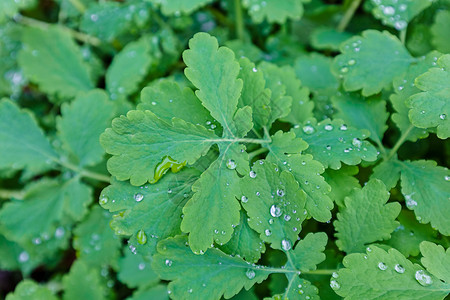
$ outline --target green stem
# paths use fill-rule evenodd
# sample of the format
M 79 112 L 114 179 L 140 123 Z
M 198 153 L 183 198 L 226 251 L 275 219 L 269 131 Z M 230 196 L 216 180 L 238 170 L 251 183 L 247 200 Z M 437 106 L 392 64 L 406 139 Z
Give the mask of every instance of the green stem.
M 82 33 L 61 25 L 59 25 L 60 28 L 69 34 L 74 38 L 78 40 L 96 47 L 100 46 L 102 42 L 101 40 L 95 37 Z M 14 17 L 14 20 L 18 23 L 28 26 L 43 29 L 48 29 L 52 24 L 40 21 L 35 19 L 29 18 L 19 14 Z
M 236 35 L 239 40 L 244 41 L 244 23 L 242 11 L 241 2 L 240 0 L 234 0 L 235 14 L 235 18 L 236 18 L 235 23 Z
M 404 29 L 399 32 L 400 40 L 403 45 L 405 45 L 406 38 L 407 28 Z
M 332 275 L 333 273 L 339 271 L 336 269 L 317 269 L 319 270 L 315 270 L 306 272 L 302 272 L 303 274 L 316 275 Z
M 271 140 L 269 139 L 260 139 L 242 138 L 222 138 L 220 139 L 213 139 L 203 140 L 206 142 L 239 142 L 243 143 L 262 144 L 266 144 L 271 142 Z
M 60 160 L 55 160 L 56 162 L 57 163 L 64 167 L 74 171 L 80 175 L 81 177 L 85 177 L 89 178 L 108 183 L 110 183 L 110 177 L 106 175 L 99 173 L 94 172 L 80 168 L 77 166 L 69 162 L 65 162 Z
M 0 199 L 8 199 L 13 198 L 22 200 L 25 194 L 24 191 L 16 190 L 8 190 L 0 189 Z
M 390 160 L 397 152 L 406 140 L 412 130 L 413 130 L 414 126 L 411 124 L 408 128 L 400 137 L 397 141 L 396 143 L 389 153 L 385 160 L 386 161 Z
M 337 27 L 337 30 L 340 32 L 344 31 L 346 27 L 347 27 L 353 16 L 359 6 L 361 2 L 361 0 L 352 0 L 354 1 L 350 4 L 341 20 L 340 21 Z
M 256 156 L 258 155 L 266 152 L 270 150 L 266 148 L 260 148 L 256 150 L 251 152 L 247 155 L 249 155 L 249 160 L 251 160 Z
M 69 0 L 69 1 L 79 12 L 83 14 L 86 10 L 86 8 L 84 4 L 79 0 Z

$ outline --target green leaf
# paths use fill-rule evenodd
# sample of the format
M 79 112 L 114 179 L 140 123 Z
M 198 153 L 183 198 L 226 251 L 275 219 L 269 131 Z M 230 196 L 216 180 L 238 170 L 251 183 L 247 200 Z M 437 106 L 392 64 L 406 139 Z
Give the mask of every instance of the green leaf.
M 303 85 L 307 87 L 312 91 L 316 93 L 323 92 L 331 91 L 335 91 L 339 88 L 339 83 L 337 79 L 331 72 L 332 58 L 316 53 L 310 53 L 312 54 L 301 56 L 296 59 L 294 68 L 296 75 L 301 81 Z
M 140 241 L 151 255 L 156 251 L 156 246 L 157 242 L 168 237 L 181 233 L 180 229 L 182 209 L 186 202 L 192 195 L 191 187 L 199 177 L 199 172 L 190 168 L 182 170 L 178 173 L 169 173 L 164 176 L 155 184 L 148 185 L 137 187 L 132 185 L 127 182 L 121 182 L 113 180 L 111 185 L 103 190 L 100 197 L 100 203 L 103 207 L 113 213 L 118 213 L 114 217 L 111 223 L 112 229 L 119 235 L 135 236 L 140 232 L 146 235 L 146 242 Z
M 425 240 L 430 241 L 436 241 L 437 232 L 432 229 L 430 225 L 419 224 L 415 217 L 413 212 L 403 209 L 397 219 L 401 224 L 392 232 L 390 240 L 385 242 L 395 248 L 407 257 L 411 255 L 414 256 L 418 256 L 420 252 L 419 246 L 421 242 Z
M 120 239 L 116 236 L 109 226 L 111 220 L 111 216 L 108 212 L 103 210 L 99 206 L 95 206 L 83 222 L 79 223 L 74 230 L 74 239 L 73 246 L 77 251 L 77 256 L 83 261 L 91 266 L 95 266 L 116 265 L 119 254 L 121 243 Z
M 63 183 L 55 179 L 45 179 L 28 185 L 23 200 L 14 200 L 3 205 L 0 212 L 1 226 L 3 232 L 9 239 L 21 242 L 27 241 L 37 237 L 43 234 L 50 234 L 58 225 L 69 217 L 69 220 L 80 220 L 87 211 L 87 207 L 92 200 L 92 188 L 80 182 L 77 177 Z
M 349 32 L 340 32 L 333 28 L 321 27 L 322 28 L 315 29 L 312 33 L 310 37 L 311 44 L 315 49 L 322 50 L 330 50 L 339 51 L 339 45 L 346 40 L 352 36 Z
M 6 296 L 6 300 L 56 300 L 58 299 L 50 290 L 45 287 L 40 285 L 29 279 L 25 279 L 19 283 L 15 289 L 14 293 L 10 293 Z
M 0 4 L 0 24 L 5 23 L 8 19 L 13 17 L 22 9 L 27 9 L 31 8 L 36 5 L 36 0 L 3 0 Z
M 401 162 L 396 159 L 398 158 L 393 158 L 387 161 L 383 161 L 375 167 L 374 166 L 373 172 L 370 178 L 378 179 L 382 181 L 385 185 L 388 190 L 389 190 L 395 187 L 399 181 L 402 168 Z
M 214 0 L 191 0 L 187 1 L 181 0 L 173 0 L 169 1 L 161 0 L 146 0 L 160 5 L 161 5 L 161 10 L 163 14 L 168 16 L 172 15 L 179 16 L 181 12 L 186 13 L 184 14 L 189 14 L 201 7 L 213 1 Z
M 420 92 L 414 83 L 415 78 L 424 73 L 430 68 L 437 65 L 436 61 L 441 55 L 438 51 L 433 51 L 423 57 L 418 58 L 417 62 L 409 67 L 407 71 L 404 75 L 399 77 L 394 80 L 393 85 L 395 93 L 391 94 L 390 100 L 396 112 L 392 114 L 392 119 L 400 130 L 402 134 L 407 134 L 407 140 L 414 141 L 418 139 L 427 137 L 428 133 L 426 130 L 415 127 L 411 128 L 411 122 L 408 116 L 409 109 L 406 104 L 409 97 Z
M 398 203 L 392 203 L 386 204 L 389 199 L 389 194 L 385 186 L 381 181 L 375 179 L 370 181 L 361 189 L 354 189 L 352 193 L 345 199 L 345 207 L 341 208 L 334 223 L 337 238 L 336 245 L 343 251 L 349 253 L 356 252 L 360 252 L 364 249 L 366 244 L 381 240 L 390 238 L 390 234 L 399 224 L 395 219 L 400 212 L 402 206 Z
M 141 185 L 154 179 L 155 168 L 164 156 L 170 156 L 175 160 L 180 162 L 187 161 L 188 164 L 192 164 L 201 156 L 205 154 L 218 137 L 212 132 L 200 125 L 194 125 L 181 119 L 173 118 L 170 123 L 160 119 L 150 111 L 143 111 L 133 110 L 128 112 L 126 116 L 122 116 L 113 120 L 112 127 L 106 130 L 100 137 L 100 142 L 107 152 L 113 155 L 108 162 L 108 171 L 119 180 L 130 180 L 132 185 Z
M 306 193 L 306 207 L 308 214 L 318 221 L 323 222 L 328 221 L 331 217 L 330 211 L 333 207 L 333 203 L 328 194 L 331 188 L 325 181 L 321 175 L 325 170 L 322 164 L 314 160 L 312 156 L 308 154 L 298 154 L 307 148 L 307 144 L 303 140 L 296 138 L 294 132 L 286 133 L 279 131 L 272 138 L 272 143 L 264 146 L 271 150 L 267 157 L 267 160 L 278 165 L 281 170 L 286 170 L 292 173 L 295 179 L 299 184 L 300 188 Z
M 150 66 L 154 58 L 150 54 L 151 45 L 148 36 L 144 36 L 136 41 L 127 44 L 114 58 L 105 75 L 106 87 L 113 100 L 125 97 L 135 92 L 147 73 Z
M 136 107 L 140 110 L 150 110 L 161 119 L 170 122 L 174 117 L 182 119 L 185 121 L 193 124 L 210 126 L 212 130 L 218 125 L 212 118 L 207 110 L 202 105 L 200 101 L 189 87 L 182 88 L 175 82 L 167 80 L 162 80 L 150 87 L 144 88 L 141 93 L 141 103 Z
M 371 143 L 365 140 L 370 133 L 366 130 L 359 130 L 351 127 L 347 127 L 342 120 L 336 119 L 332 121 L 328 119 L 322 121 L 318 123 L 315 119 L 310 119 L 304 123 L 302 128 L 294 128 L 293 131 L 297 137 L 301 138 L 308 143 L 309 147 L 303 152 L 313 155 L 314 159 L 320 162 L 325 168 L 340 169 L 342 165 L 341 162 L 350 165 L 358 165 L 362 160 L 367 161 L 375 161 L 377 158 L 377 151 Z
M 252 18 L 253 22 L 257 23 L 261 23 L 265 18 L 270 23 L 277 23 L 284 24 L 288 19 L 299 20 L 302 16 L 304 11 L 302 2 L 307 2 L 302 0 L 244 0 L 242 3 L 244 7 L 248 9 L 248 12 Z
M 300 270 L 302 272 L 306 272 L 316 270 L 318 264 L 325 260 L 326 256 L 323 252 L 327 243 L 328 239 L 326 233 L 322 232 L 316 233 L 308 233 L 303 239 L 299 241 L 294 250 L 290 252 L 290 256 L 296 269 Z
M 332 100 L 333 104 L 338 111 L 334 116 L 336 118 L 340 118 L 347 122 L 347 125 L 360 129 L 367 129 L 370 133 L 369 138 L 373 140 L 381 149 L 383 149 L 383 145 L 382 141 L 384 134 L 388 127 L 386 124 L 389 115 L 386 111 L 386 102 L 377 98 L 365 99 L 358 94 L 354 93 L 345 93 L 333 97 Z
M 37 83 L 42 91 L 63 98 L 72 98 L 82 91 L 89 91 L 95 86 L 90 76 L 90 70 L 88 64 L 84 62 L 80 49 L 67 32 L 64 31 L 57 26 L 51 26 L 45 30 L 36 28 L 25 28 L 22 39 L 24 47 L 18 56 L 18 61 L 26 76 L 33 82 Z M 45 68 L 42 67 L 42 61 L 45 61 Z
M 255 163 L 250 174 L 245 177 L 241 182 L 241 187 L 242 193 L 241 202 L 249 217 L 249 225 L 260 234 L 260 238 L 264 241 L 271 244 L 271 248 L 276 249 L 290 250 L 298 235 L 301 230 L 301 226 L 306 217 L 305 202 L 305 193 L 299 189 L 299 186 L 292 174 L 287 171 L 279 171 L 277 165 L 261 160 Z
M 339 206 L 344 206 L 344 200 L 347 195 L 355 188 L 361 188 L 358 179 L 353 176 L 357 174 L 359 170 L 357 166 L 343 166 L 340 170 L 327 169 L 323 174 L 324 179 L 331 187 L 331 191 L 329 195 L 332 200 Z
M 383 25 L 387 25 L 392 27 L 400 31 L 406 29 L 409 22 L 417 15 L 432 4 L 432 1 L 414 0 L 372 0 L 373 7 L 372 12 L 374 16 L 378 19 L 382 21 Z
M 393 248 L 387 252 L 380 248 L 374 246 L 368 249 L 367 254 L 351 254 L 345 257 L 343 261 L 345 268 L 339 270 L 337 277 L 333 277 L 330 284 L 337 294 L 349 300 L 352 299 L 402 299 L 406 300 L 413 299 L 444 299 L 450 291 L 450 285 L 443 283 L 433 276 L 427 274 L 421 266 L 413 263 L 405 258 L 400 252 Z M 431 280 L 432 284 L 427 284 L 427 279 Z
M 279 295 L 275 295 L 271 298 L 264 298 L 265 300 L 270 299 L 278 300 L 283 299 L 315 300 L 319 300 L 320 298 L 318 294 L 318 289 L 307 280 L 303 279 L 296 275 L 291 275 L 288 285 L 284 293 Z
M 257 262 L 261 257 L 261 253 L 264 253 L 266 248 L 264 243 L 259 237 L 258 233 L 251 228 L 248 223 L 248 217 L 244 210 L 240 210 L 240 220 L 238 225 L 234 229 L 232 238 L 224 245 L 219 249 L 228 254 L 235 256 L 237 255 L 250 262 Z
M 69 273 L 63 277 L 62 281 L 64 288 L 64 293 L 62 299 L 66 300 L 89 299 L 106 299 L 105 295 L 105 287 L 102 285 L 100 275 L 97 270 L 90 268 L 84 261 L 77 260 L 72 266 Z
M 450 11 L 446 10 L 437 10 L 435 15 L 435 19 L 433 24 L 431 27 L 432 40 L 432 44 L 435 46 L 438 51 L 445 53 L 450 53 L 450 41 L 446 38 L 448 31 L 449 26 L 450 28 Z
M 159 278 L 152 268 L 151 265 L 152 260 L 145 259 L 142 255 L 133 253 L 127 249 L 126 249 L 123 257 L 120 258 L 118 263 L 119 267 L 117 277 L 121 282 L 126 284 L 127 286 L 131 288 L 148 285 L 153 285 L 159 282 Z
M 152 299 L 165 300 L 169 300 L 169 296 L 167 292 L 167 286 L 162 284 L 160 284 L 153 286 L 149 287 L 145 287 L 141 289 L 139 289 L 133 293 L 132 297 L 125 298 L 128 300 L 145 300 Z
M 259 129 L 268 124 L 269 118 L 271 114 L 271 109 L 270 102 L 272 91 L 265 87 L 266 83 L 263 73 L 258 71 L 253 63 L 248 59 L 244 57 L 239 60 L 241 68 L 239 75 L 239 78 L 243 80 L 244 83 L 241 96 L 239 99 L 239 107 L 250 106 L 253 112 L 252 119 L 256 129 Z
M 381 32 L 373 30 L 366 30 L 359 36 L 353 37 L 341 44 L 340 48 L 342 53 L 335 58 L 333 66 L 334 72 L 343 78 L 343 85 L 346 91 L 354 91 L 362 89 L 362 96 L 369 96 L 378 93 L 384 88 L 389 86 L 394 78 L 403 74 L 407 69 L 413 59 L 398 39 L 386 31 Z
M 442 139 L 447 139 L 450 135 L 450 86 L 450 54 L 441 56 L 438 60 L 437 63 L 440 68 L 432 68 L 427 72 L 415 79 L 415 84 L 422 92 L 412 96 L 408 99 L 407 106 L 410 108 L 409 117 L 413 125 L 420 128 L 437 127 L 437 136 Z
M 198 90 L 196 92 L 197 97 L 201 100 L 203 104 L 210 112 L 212 117 L 220 123 L 224 129 L 223 136 L 234 136 L 236 130 L 232 120 L 235 113 L 243 84 L 241 79 L 237 79 L 239 72 L 239 66 L 234 57 L 234 53 L 229 49 L 225 47 L 218 47 L 218 42 L 215 38 L 206 33 L 197 33 L 189 42 L 190 49 L 183 52 L 183 58 L 186 65 L 185 74 Z
M 50 144 L 44 135 L 43 131 L 39 127 L 35 118 L 29 111 L 22 110 L 14 103 L 6 98 L 0 101 L 0 141 L 0 168 L 6 168 L 19 169 L 26 168 L 33 172 L 48 169 L 51 162 L 55 159 L 56 155 Z
M 99 137 L 109 124 L 114 114 L 114 106 L 109 100 L 105 92 L 101 90 L 94 90 L 85 94 L 79 94 L 75 100 L 70 103 L 64 103 L 61 107 L 62 117 L 57 119 L 57 124 L 58 134 L 63 144 L 64 149 L 75 156 L 76 160 L 80 166 L 94 165 L 100 162 L 103 158 L 104 152 L 99 142 Z
M 158 253 L 154 257 L 153 267 L 163 280 L 169 280 L 169 294 L 175 299 L 219 299 L 222 295 L 226 298 L 230 298 L 239 292 L 243 287 L 247 290 L 256 283 L 259 283 L 266 279 L 270 272 L 259 266 L 254 266 L 240 258 L 227 255 L 215 248 L 210 249 L 202 255 L 197 255 L 193 253 L 187 244 L 187 238 L 183 236 L 179 236 L 164 240 L 158 244 Z
M 446 252 L 443 247 L 427 241 L 423 241 L 420 245 L 420 250 L 423 256 L 421 260 L 422 264 L 427 268 L 427 270 L 435 276 L 449 284 L 450 282 L 450 248 L 448 248 Z
M 412 162 L 407 161 L 402 163 L 401 181 L 402 193 L 405 197 L 406 205 L 409 209 L 413 210 L 418 220 L 424 224 L 431 222 L 432 228 L 437 228 L 443 235 L 450 235 L 450 223 L 446 213 L 450 210 L 450 201 L 448 201 L 450 194 L 450 186 L 448 183 L 450 180 L 450 173 L 448 169 L 443 167 L 437 166 L 436 162 L 421 160 Z

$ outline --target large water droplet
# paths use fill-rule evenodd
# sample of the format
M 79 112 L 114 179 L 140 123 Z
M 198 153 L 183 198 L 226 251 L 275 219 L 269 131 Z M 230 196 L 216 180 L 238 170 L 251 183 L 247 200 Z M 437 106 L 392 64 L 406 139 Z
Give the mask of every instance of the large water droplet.
M 143 200 L 144 196 L 143 194 L 139 193 L 138 193 L 134 195 L 134 198 L 136 202 L 139 202 Z
M 432 278 L 423 270 L 417 270 L 415 274 L 415 279 L 423 286 L 428 286 L 432 284 L 433 282 Z
M 165 265 L 170 267 L 172 265 L 172 261 L 168 259 L 165 260 Z
M 229 159 L 226 164 L 227 168 L 232 170 L 236 168 L 237 165 L 235 161 L 231 159 Z
M 330 283 L 330 287 L 334 290 L 336 290 L 340 289 L 340 284 L 335 280 L 331 280 Z
M 104 205 L 108 203 L 109 200 L 107 196 L 104 195 L 103 194 L 99 200 L 99 204 L 102 205 Z
M 285 194 L 284 190 L 280 189 L 277 189 L 277 194 L 278 196 L 283 197 Z
M 269 236 L 273 233 L 268 229 L 265 230 L 265 235 L 268 236 Z
M 144 245 L 147 241 L 147 237 L 144 231 L 145 230 L 139 230 L 136 236 L 137 238 L 138 243 L 142 245 Z
M 342 131 L 346 131 L 348 128 L 346 124 L 342 124 L 339 129 Z
M 248 269 L 246 272 L 246 277 L 251 280 L 251 279 L 255 278 L 256 274 L 254 270 Z
M 241 202 L 246 203 L 248 202 L 248 198 L 246 196 L 242 196 L 241 198 Z
M 315 130 L 313 126 L 309 125 L 305 125 L 303 128 L 303 132 L 306 134 L 310 134 L 314 133 Z
M 252 170 L 251 172 L 250 170 L 249 176 L 252 178 L 256 178 L 256 173 Z
M 446 116 L 446 114 L 442 114 L 438 117 L 442 120 L 445 120 Z
M 333 130 L 333 126 L 330 124 L 328 124 L 324 126 L 324 128 L 326 131 L 330 131 Z
M 270 209 L 270 214 L 274 217 L 280 217 L 282 213 L 281 208 L 275 205 L 272 205 Z
M 394 267 L 394 268 L 397 273 L 401 273 L 401 274 L 405 272 L 405 268 L 401 265 L 400 264 L 396 264 Z
M 361 140 L 357 138 L 353 138 L 352 143 L 353 146 L 360 148 L 362 144 L 362 141 Z
M 383 271 L 387 269 L 387 265 L 382 262 L 379 262 L 378 264 L 378 268 Z
M 292 245 L 290 241 L 286 239 L 283 239 L 281 243 L 281 246 L 284 251 L 289 251 L 291 249 Z
M 19 256 L 19 262 L 23 263 L 29 260 L 29 254 L 25 251 L 24 251 L 20 253 Z
M 383 8 L 383 12 L 386 16 L 390 16 L 395 14 L 395 8 L 391 6 L 387 6 Z

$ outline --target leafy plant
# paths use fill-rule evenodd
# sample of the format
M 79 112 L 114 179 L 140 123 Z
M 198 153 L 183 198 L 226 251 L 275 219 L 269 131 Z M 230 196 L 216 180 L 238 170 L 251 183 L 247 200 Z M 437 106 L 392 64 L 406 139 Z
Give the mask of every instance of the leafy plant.
M 8 299 L 242 299 L 443 299 L 450 293 L 449 217 L 450 205 L 449 160 L 450 56 L 444 35 L 449 1 L 388 0 L 350 1 L 332 5 L 321 1 L 201 1 L 127 1 L 59 0 L 46 5 L 37 1 L 3 1 L 0 5 L 0 56 L 2 60 L 0 87 L 0 201 L 0 262 L 1 292 Z M 425 34 L 432 37 L 427 45 L 420 42 Z

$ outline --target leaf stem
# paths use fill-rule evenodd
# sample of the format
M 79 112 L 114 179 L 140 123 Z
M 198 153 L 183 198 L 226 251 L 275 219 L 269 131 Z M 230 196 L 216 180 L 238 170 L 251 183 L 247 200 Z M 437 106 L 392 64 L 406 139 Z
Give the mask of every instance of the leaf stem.
M 248 154 L 249 156 L 249 160 L 251 160 L 256 156 L 258 155 L 266 152 L 270 150 L 268 149 L 263 147 L 253 151 Z
M 99 173 L 87 170 L 79 167 L 69 162 L 67 162 L 60 160 L 55 160 L 56 163 L 60 164 L 60 165 L 76 172 L 82 177 L 85 177 L 97 180 L 103 182 L 110 183 L 110 177 L 106 175 Z
M 19 14 L 14 17 L 14 20 L 18 23 L 28 26 L 43 29 L 47 29 L 53 25 L 59 26 L 63 30 L 69 34 L 74 38 L 80 41 L 97 47 L 101 45 L 102 41 L 95 37 L 79 32 L 65 26 L 48 23 L 31 18 L 29 18 Z
M 348 25 L 361 2 L 361 0 L 353 0 L 347 9 L 344 15 L 340 21 L 337 27 L 337 31 L 341 32 L 345 30 L 345 29 Z
M 303 272 L 302 272 L 303 274 L 314 275 L 332 275 L 333 273 L 339 271 L 336 269 L 320 269 L 311 271 Z
M 23 199 L 25 194 L 24 191 L 16 190 L 10 190 L 0 189 L 0 199 L 8 199 L 13 198 L 21 200 Z
M 414 127 L 415 126 L 411 124 L 408 128 L 400 137 L 397 141 L 396 143 L 389 153 L 385 160 L 386 161 L 390 160 L 397 152 L 402 145 L 406 140 L 410 133 Z
M 400 40 L 403 45 L 405 45 L 406 38 L 407 28 L 404 29 L 399 32 L 399 34 Z
M 235 25 L 236 35 L 239 40 L 244 41 L 244 25 L 242 9 L 240 0 L 234 0 L 235 16 Z
M 83 14 L 86 10 L 86 8 L 84 4 L 79 0 L 69 0 L 69 1 L 79 12 Z

